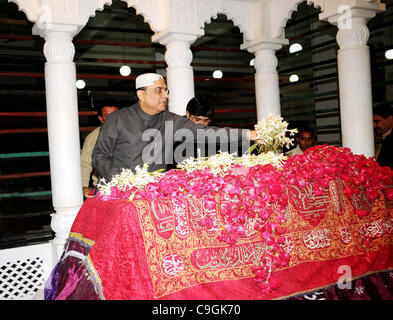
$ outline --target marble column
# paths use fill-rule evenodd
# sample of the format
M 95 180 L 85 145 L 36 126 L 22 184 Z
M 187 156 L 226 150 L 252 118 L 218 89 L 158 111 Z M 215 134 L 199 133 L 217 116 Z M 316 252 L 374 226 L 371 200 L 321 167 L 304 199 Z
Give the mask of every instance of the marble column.
M 370 56 L 369 47 L 366 45 L 369 38 L 369 31 L 366 24 L 366 19 L 359 17 L 353 17 L 350 25 L 346 24 L 338 24 L 337 42 L 340 48 L 337 56 L 339 83 L 342 139 L 343 147 L 348 147 L 356 154 L 363 154 L 368 157 L 374 156 L 374 140 L 372 116 L 372 98 L 371 77 Z
M 54 27 L 49 30 L 39 30 L 35 33 L 45 38 L 44 53 L 47 61 L 45 67 L 46 102 L 51 179 L 52 195 L 52 200 L 55 211 L 52 215 L 51 227 L 55 233 L 53 245 L 59 259 L 73 222 L 83 202 L 80 160 L 80 146 L 79 125 L 76 80 L 76 68 L 73 61 L 75 50 L 72 40 L 76 32 L 76 26 L 62 26 L 58 28 Z
M 174 33 L 170 32 L 159 39 L 160 43 L 166 46 L 165 59 L 168 67 L 166 68 L 167 84 L 169 91 L 169 101 L 168 105 L 169 111 L 182 116 L 186 115 L 186 106 L 189 100 L 194 97 L 194 74 L 191 65 L 193 57 L 190 46 L 196 39 L 198 35 Z
M 259 121 L 267 117 L 271 114 L 278 116 L 281 116 L 280 94 L 278 71 L 277 73 L 278 60 L 276 56 L 276 51 L 282 47 L 282 44 L 278 43 L 260 43 L 260 44 L 247 47 L 244 46 L 247 50 L 255 55 L 254 66 L 256 71 L 255 76 L 255 89 L 257 113 L 257 120 Z

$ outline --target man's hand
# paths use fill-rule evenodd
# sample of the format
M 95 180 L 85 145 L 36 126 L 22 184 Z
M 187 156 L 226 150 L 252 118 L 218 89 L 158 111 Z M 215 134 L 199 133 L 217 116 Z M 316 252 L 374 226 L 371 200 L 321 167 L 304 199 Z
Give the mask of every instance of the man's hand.
M 90 192 L 90 188 L 88 187 L 83 187 L 83 193 L 84 197 L 88 197 L 88 196 Z
M 257 135 L 256 130 L 249 130 L 247 134 L 247 137 L 249 140 L 257 142 L 258 144 L 262 144 L 262 140 L 258 139 Z
M 256 130 L 249 130 L 247 134 L 247 138 L 250 140 L 255 141 L 257 140 L 257 137 Z

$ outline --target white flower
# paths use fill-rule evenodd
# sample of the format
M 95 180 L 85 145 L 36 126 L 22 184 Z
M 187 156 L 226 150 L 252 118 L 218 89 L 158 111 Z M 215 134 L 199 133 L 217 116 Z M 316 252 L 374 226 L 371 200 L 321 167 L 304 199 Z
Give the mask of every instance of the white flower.
M 220 152 L 216 154 L 209 157 L 191 158 L 186 159 L 181 163 L 177 165 L 177 168 L 183 170 L 191 172 L 191 171 L 198 170 L 209 169 L 215 176 L 220 175 L 225 175 L 235 163 L 235 159 L 239 157 L 234 157 L 234 154 L 230 154 L 226 152 L 222 153 Z
M 236 159 L 234 163 L 244 165 L 247 167 L 251 167 L 257 165 L 265 165 L 270 164 L 276 167 L 281 167 L 284 163 L 287 158 L 287 157 L 282 154 L 278 154 L 272 151 L 268 151 L 257 156 L 248 154 L 244 155 L 243 156 Z
M 271 114 L 265 119 L 261 120 L 254 126 L 256 133 L 259 145 L 259 150 L 264 152 L 271 151 L 276 151 L 283 147 L 284 145 L 288 147 L 293 144 L 293 139 L 286 136 L 287 132 L 289 132 L 290 136 L 294 136 L 295 133 L 297 133 L 297 129 L 288 130 L 288 123 L 281 117 Z
M 112 187 L 116 187 L 120 190 L 124 191 L 134 188 L 141 189 L 146 185 L 151 182 L 157 181 L 164 173 L 160 171 L 148 172 L 148 165 L 145 163 L 141 169 L 139 165 L 135 169 L 135 173 L 132 172 L 132 170 L 123 168 L 121 173 L 114 176 L 112 178 L 109 182 L 106 182 L 105 179 L 101 179 L 97 187 L 101 194 L 110 195 Z
M 287 157 L 282 154 L 278 154 L 270 150 L 269 152 L 263 153 L 257 156 L 248 154 L 238 157 L 235 156 L 226 152 L 213 155 L 209 157 L 199 158 L 191 158 L 185 159 L 182 163 L 178 164 L 177 168 L 186 171 L 191 172 L 191 171 L 207 169 L 211 171 L 216 176 L 222 176 L 230 172 L 231 169 L 236 165 L 243 165 L 246 167 L 252 167 L 256 165 L 263 165 L 270 164 L 276 167 L 281 167 L 287 158 Z

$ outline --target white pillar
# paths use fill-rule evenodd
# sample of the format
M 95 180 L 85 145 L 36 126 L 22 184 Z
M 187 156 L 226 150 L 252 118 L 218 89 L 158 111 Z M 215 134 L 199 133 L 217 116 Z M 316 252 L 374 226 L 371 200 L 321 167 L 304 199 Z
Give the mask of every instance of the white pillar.
M 41 35 L 45 38 L 44 53 L 47 60 L 45 67 L 46 100 L 49 148 L 52 194 L 52 199 L 55 212 L 52 216 L 51 226 L 55 233 L 53 243 L 56 254 L 59 258 L 73 222 L 83 202 L 80 161 L 80 147 L 79 126 L 76 81 L 76 69 L 73 60 L 75 51 L 72 40 L 77 28 L 73 26 L 62 26 L 60 31 L 54 29 L 41 31 Z
M 281 116 L 280 98 L 279 81 L 277 70 L 278 61 L 277 59 L 275 50 L 271 49 L 263 49 L 256 52 L 255 55 L 254 66 L 256 70 L 255 79 L 255 88 L 257 111 L 257 117 L 258 121 L 268 116 L 272 113 L 278 116 Z
M 369 47 L 367 45 L 369 34 L 365 19 L 361 17 L 352 18 L 350 25 L 346 24 L 338 24 L 337 41 L 340 47 L 337 58 L 338 64 L 338 68 L 340 99 L 341 126 L 343 147 L 348 147 L 356 154 L 363 154 L 368 157 L 374 156 L 374 138 L 373 129 L 371 76 Z
M 246 49 L 255 55 L 254 66 L 256 71 L 255 76 L 255 89 L 257 113 L 257 120 L 259 121 L 268 117 L 271 113 L 277 116 L 281 116 L 280 92 L 279 83 L 279 78 L 277 70 L 278 62 L 276 55 L 276 51 L 282 47 L 281 39 L 276 39 L 275 42 L 260 42 L 257 44 L 245 44 L 241 46 L 242 49 Z
M 186 115 L 186 106 L 189 100 L 194 97 L 194 74 L 191 65 L 193 57 L 192 53 L 190 49 L 190 44 L 196 40 L 197 35 L 191 34 L 183 34 L 170 32 L 162 36 L 156 37 L 155 40 L 166 46 L 165 59 L 168 66 L 166 70 L 167 80 L 167 85 L 170 92 L 168 106 L 170 111 L 182 116 Z

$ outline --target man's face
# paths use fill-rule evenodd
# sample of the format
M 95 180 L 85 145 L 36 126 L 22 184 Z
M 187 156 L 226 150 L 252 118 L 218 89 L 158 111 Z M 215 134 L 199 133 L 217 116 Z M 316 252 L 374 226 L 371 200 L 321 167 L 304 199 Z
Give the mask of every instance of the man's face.
M 373 124 L 375 133 L 379 136 L 381 136 L 393 128 L 393 116 L 390 116 L 385 119 L 379 115 L 373 115 Z
M 191 120 L 192 121 L 197 124 L 201 124 L 207 126 L 208 126 L 210 122 L 210 118 L 205 116 L 201 116 L 191 115 L 187 110 L 187 118 Z
M 138 91 L 138 97 L 140 101 L 141 106 L 146 113 L 151 114 L 157 114 L 161 112 L 166 110 L 167 103 L 168 99 L 168 93 L 166 84 L 164 80 L 160 79 L 155 82 L 153 86 L 146 87 Z
M 304 151 L 309 148 L 312 147 L 314 140 L 311 132 L 304 131 L 303 133 L 302 131 L 297 139 L 299 146 L 302 151 Z
M 118 108 L 114 106 L 106 106 L 102 108 L 102 115 L 97 117 L 99 118 L 99 119 L 102 124 L 106 121 L 107 117 L 113 112 L 117 110 L 118 110 Z

